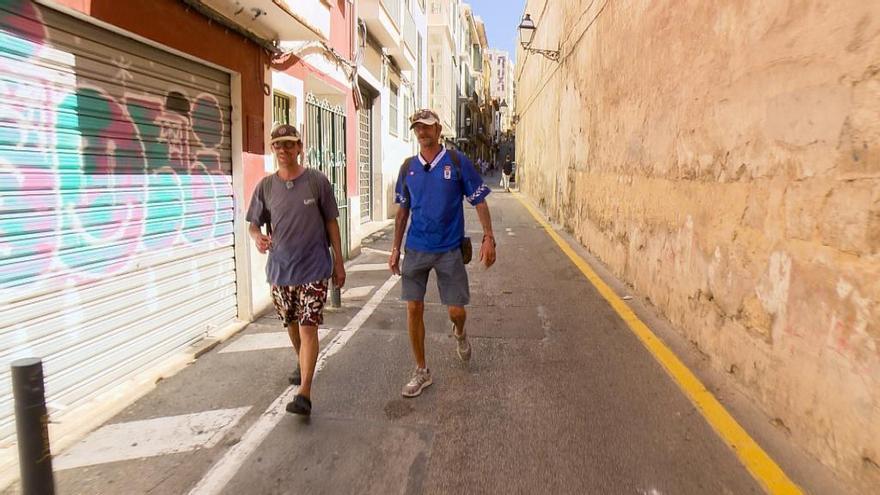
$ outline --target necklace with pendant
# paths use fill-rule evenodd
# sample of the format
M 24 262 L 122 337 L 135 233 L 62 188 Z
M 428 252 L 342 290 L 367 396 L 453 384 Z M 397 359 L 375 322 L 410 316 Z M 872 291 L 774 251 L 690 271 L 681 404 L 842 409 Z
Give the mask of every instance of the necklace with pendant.
M 291 189 L 294 185 L 294 181 L 293 180 L 289 180 L 285 182 L 285 185 L 287 189 Z

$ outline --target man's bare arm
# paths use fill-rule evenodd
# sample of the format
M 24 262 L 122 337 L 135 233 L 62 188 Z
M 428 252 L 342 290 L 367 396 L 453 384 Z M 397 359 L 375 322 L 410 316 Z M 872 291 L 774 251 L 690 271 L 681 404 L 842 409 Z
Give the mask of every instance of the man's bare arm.
M 400 249 L 410 213 L 410 208 L 399 207 L 399 208 L 395 217 L 395 227 L 392 245 L 392 250 L 389 259 L 389 269 L 396 275 L 400 275 L 400 267 L 399 263 L 400 259 Z
M 491 267 L 496 261 L 496 248 L 490 211 L 487 202 L 483 201 L 475 206 L 477 214 L 483 229 L 483 238 L 480 249 L 480 261 L 484 263 L 487 268 Z
M 254 241 L 259 252 L 265 254 L 271 247 L 271 236 L 263 234 L 260 226 L 252 223 L 249 223 L 248 231 L 250 236 Z
M 344 286 L 346 276 L 344 267 L 344 263 L 341 246 L 341 235 L 337 218 L 327 219 L 325 223 L 326 230 L 330 241 L 333 252 L 334 260 L 333 275 L 333 281 L 336 287 L 340 288 Z

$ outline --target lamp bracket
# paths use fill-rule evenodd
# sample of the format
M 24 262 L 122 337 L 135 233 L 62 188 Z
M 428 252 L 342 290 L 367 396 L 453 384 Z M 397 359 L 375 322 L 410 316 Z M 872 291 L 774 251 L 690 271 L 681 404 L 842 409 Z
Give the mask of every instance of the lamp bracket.
M 549 59 L 554 61 L 558 61 L 560 54 L 560 50 L 554 50 L 533 48 L 529 45 L 522 45 L 523 49 L 528 52 L 533 53 L 539 54 Z

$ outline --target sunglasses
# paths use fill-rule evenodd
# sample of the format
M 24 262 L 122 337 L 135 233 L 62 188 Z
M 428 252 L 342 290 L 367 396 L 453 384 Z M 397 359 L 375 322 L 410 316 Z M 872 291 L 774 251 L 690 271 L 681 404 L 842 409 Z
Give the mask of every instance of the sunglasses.
M 281 141 L 279 142 L 272 143 L 272 147 L 275 149 L 282 149 L 289 150 L 294 148 L 299 141 Z

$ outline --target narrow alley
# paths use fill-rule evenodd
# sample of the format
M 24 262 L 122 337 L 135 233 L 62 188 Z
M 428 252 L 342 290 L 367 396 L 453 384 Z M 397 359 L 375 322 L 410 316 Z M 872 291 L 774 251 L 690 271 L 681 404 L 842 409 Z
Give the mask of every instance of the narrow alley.
M 390 236 L 387 229 L 373 236 L 350 265 L 342 310 L 328 312 L 313 399 L 314 412 L 308 421 L 283 411 L 295 388 L 286 383 L 293 359 L 289 342 L 274 314 L 266 315 L 233 338 L 205 354 L 54 460 L 59 494 L 130 494 L 547 493 L 728 494 L 762 493 L 762 487 L 610 305 L 532 215 L 523 196 L 496 191 L 489 196 L 499 245 L 499 262 L 488 271 L 476 263 L 469 265 L 473 300 L 467 325 L 475 350 L 470 364 L 457 359 L 444 307 L 439 305 L 432 275 L 427 301 L 428 359 L 436 383 L 416 399 L 403 399 L 399 390 L 413 367 L 398 279 L 386 270 Z M 823 467 L 787 452 L 785 470 L 813 493 L 842 493 Z M 753 423 L 766 423 L 724 380 L 703 369 L 714 391 Z M 684 360 L 701 370 L 699 353 L 672 335 L 662 335 Z M 780 432 L 758 425 L 762 443 L 778 449 L 785 444 Z M 650 323 L 652 318 L 636 300 L 626 301 Z M 473 208 L 467 208 L 468 229 L 477 227 Z M 625 289 L 609 278 L 608 283 L 625 297 Z M 588 256 L 578 248 L 574 256 Z
M 880 1 L 458 0 L 0 0 L 0 495 L 214 495 L 315 494 L 880 495 Z

